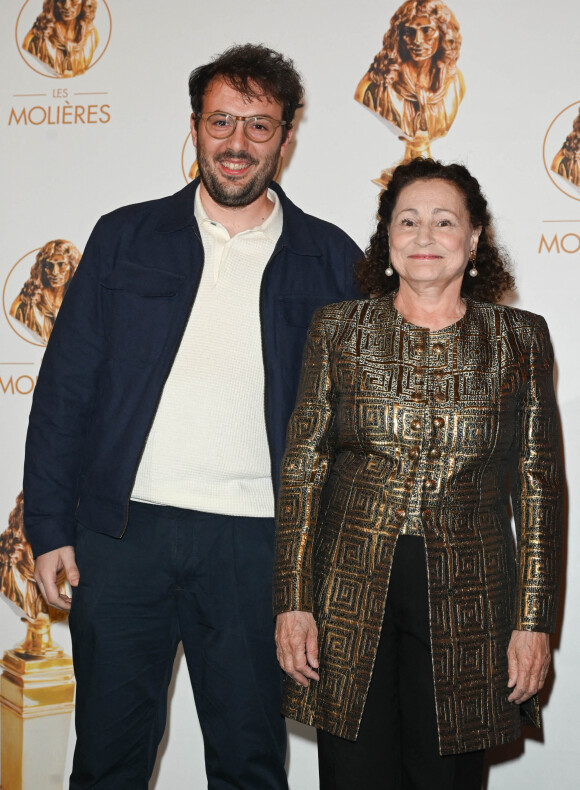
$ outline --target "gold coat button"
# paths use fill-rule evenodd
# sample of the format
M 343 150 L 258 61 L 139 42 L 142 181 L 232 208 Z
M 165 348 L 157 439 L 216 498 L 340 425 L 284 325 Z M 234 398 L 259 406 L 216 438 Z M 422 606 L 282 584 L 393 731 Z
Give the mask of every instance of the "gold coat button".
M 403 508 L 397 508 L 395 511 L 395 516 L 398 521 L 403 521 L 406 516 L 406 510 Z
M 418 447 L 414 447 L 409 450 L 409 457 L 414 460 L 418 459 L 420 453 Z
M 441 452 L 439 449 L 435 448 L 431 448 L 428 453 L 429 458 L 433 460 L 438 460 L 441 456 Z
M 422 425 L 421 419 L 415 418 L 410 422 L 410 427 L 411 429 L 416 431 L 421 429 Z
M 444 418 L 439 417 L 435 417 L 433 420 L 433 426 L 436 428 L 440 428 L 444 426 L 445 422 Z
M 423 486 L 425 490 L 433 490 L 436 486 L 436 481 L 432 479 L 429 478 L 424 480 Z

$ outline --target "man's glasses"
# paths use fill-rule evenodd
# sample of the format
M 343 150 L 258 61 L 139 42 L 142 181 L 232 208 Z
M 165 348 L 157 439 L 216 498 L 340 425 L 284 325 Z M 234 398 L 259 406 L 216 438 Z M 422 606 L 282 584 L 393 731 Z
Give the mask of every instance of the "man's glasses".
M 216 139 L 226 139 L 234 134 L 238 121 L 242 121 L 245 135 L 250 141 L 261 143 L 269 141 L 274 135 L 279 126 L 285 126 L 290 129 L 292 124 L 274 119 L 268 116 L 237 116 L 220 112 L 197 114 L 197 118 L 205 122 L 205 127 L 209 135 Z

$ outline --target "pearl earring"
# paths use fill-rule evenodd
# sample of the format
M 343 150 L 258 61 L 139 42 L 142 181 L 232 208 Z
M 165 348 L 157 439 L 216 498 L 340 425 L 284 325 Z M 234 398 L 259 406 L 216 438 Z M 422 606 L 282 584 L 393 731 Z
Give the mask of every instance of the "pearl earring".
M 474 277 L 478 276 L 478 271 L 475 265 L 476 257 L 476 249 L 471 249 L 469 256 L 469 260 L 471 263 L 471 267 L 469 270 L 469 275 L 474 278 Z
M 384 272 L 387 277 L 389 277 L 393 276 L 394 272 L 394 271 L 391 265 L 390 258 L 389 259 L 388 265 Z

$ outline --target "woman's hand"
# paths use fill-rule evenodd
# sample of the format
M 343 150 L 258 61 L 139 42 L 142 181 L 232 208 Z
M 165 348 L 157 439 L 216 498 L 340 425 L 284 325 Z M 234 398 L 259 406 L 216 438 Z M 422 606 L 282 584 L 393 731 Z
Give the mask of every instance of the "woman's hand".
M 519 704 L 527 700 L 543 688 L 551 660 L 549 637 L 547 633 L 531 631 L 513 630 L 508 649 L 508 668 L 509 674 L 508 687 L 514 689 L 507 700 Z
M 283 670 L 298 683 L 307 688 L 310 680 L 319 680 L 319 676 L 316 670 L 319 666 L 318 661 L 317 628 L 313 615 L 309 612 L 299 611 L 290 611 L 277 615 L 275 636 L 277 648 L 277 658 Z

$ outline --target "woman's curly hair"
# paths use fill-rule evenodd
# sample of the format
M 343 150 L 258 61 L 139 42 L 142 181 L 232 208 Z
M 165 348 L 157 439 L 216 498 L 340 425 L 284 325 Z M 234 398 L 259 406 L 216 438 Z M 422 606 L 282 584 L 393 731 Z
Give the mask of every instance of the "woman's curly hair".
M 395 272 L 390 278 L 384 273 L 389 261 L 389 243 L 388 230 L 397 200 L 403 188 L 416 181 L 439 179 L 452 183 L 463 195 L 472 227 L 481 229 L 477 249 L 475 263 L 479 276 L 471 277 L 468 272 L 467 263 L 461 290 L 462 295 L 489 302 L 498 302 L 503 294 L 515 288 L 515 282 L 511 273 L 508 256 L 495 244 L 490 213 L 478 182 L 462 164 L 446 164 L 427 158 L 416 158 L 408 163 L 400 165 L 394 170 L 391 181 L 380 196 L 377 229 L 371 238 L 364 257 L 356 266 L 356 279 L 363 293 L 377 297 L 398 289 L 400 276 Z

